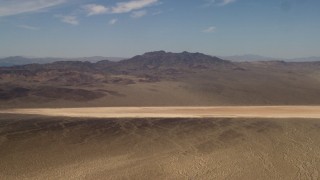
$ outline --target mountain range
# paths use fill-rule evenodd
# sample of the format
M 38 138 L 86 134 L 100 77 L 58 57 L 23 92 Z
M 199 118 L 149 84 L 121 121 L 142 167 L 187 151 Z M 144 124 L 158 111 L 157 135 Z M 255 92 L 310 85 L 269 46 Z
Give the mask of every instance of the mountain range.
M 117 57 L 110 57 L 96 56 L 88 57 L 70 58 L 48 57 L 41 58 L 37 57 L 14 56 L 13 56 L 9 57 L 0 57 L 0 66 L 7 66 L 5 67 L 18 65 L 35 64 L 43 64 L 55 62 L 60 61 L 86 61 L 94 63 L 103 60 L 115 61 L 115 62 L 123 60 L 129 58 Z M 313 57 L 295 58 L 287 59 L 262 56 L 258 55 L 249 54 L 245 55 L 225 56 L 216 56 L 218 57 L 222 59 L 223 59 L 236 62 L 242 62 L 263 61 L 269 61 L 280 60 L 288 62 L 309 62 L 320 61 L 320 57 Z
M 69 61 L 60 61 L 43 64 L 31 64 L 8 67 L 0 67 L 0 107 L 62 107 L 117 106 L 190 106 L 221 105 L 320 105 L 320 62 L 290 62 L 280 61 L 238 62 L 230 61 L 200 53 L 191 53 L 187 52 L 175 53 L 160 51 L 150 52 L 120 61 L 101 60 L 97 62 Z
M 86 57 L 72 58 L 68 58 L 48 57 L 42 58 L 34 57 L 14 56 L 10 56 L 12 57 L 8 57 L 0 58 L 0 66 L 13 66 L 18 65 L 35 64 L 42 64 L 51 63 L 59 61 L 81 61 L 96 62 L 107 59 L 111 61 L 119 61 L 124 59 L 126 58 L 114 57 L 104 57 L 100 56 Z
M 279 58 L 263 56 L 250 54 L 246 54 L 248 55 L 244 55 L 226 56 L 219 56 L 220 58 L 232 61 L 239 62 L 244 62 L 261 61 L 269 61 L 280 60 L 288 62 L 309 62 L 320 61 L 320 57 L 312 57 L 294 58 Z

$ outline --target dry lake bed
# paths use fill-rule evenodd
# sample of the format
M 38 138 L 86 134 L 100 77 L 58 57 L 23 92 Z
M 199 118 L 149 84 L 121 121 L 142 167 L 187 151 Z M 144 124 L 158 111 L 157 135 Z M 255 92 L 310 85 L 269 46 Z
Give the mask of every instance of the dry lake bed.
M 74 109 L 38 109 L 2 110 L 0 117 L 0 179 L 126 179 L 320 179 L 320 129 L 319 106 L 308 107 L 304 106 L 294 107 L 283 106 L 279 107 L 263 107 L 222 107 L 203 107 L 143 108 L 96 108 Z

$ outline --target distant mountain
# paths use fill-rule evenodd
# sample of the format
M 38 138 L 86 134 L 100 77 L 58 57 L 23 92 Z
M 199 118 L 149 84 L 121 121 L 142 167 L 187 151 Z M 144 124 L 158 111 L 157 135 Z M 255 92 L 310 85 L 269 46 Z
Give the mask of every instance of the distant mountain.
M 118 57 L 108 57 L 98 56 L 88 57 L 70 58 L 48 57 L 41 58 L 37 57 L 14 56 L 8 57 L 0 57 L 0 67 L 7 67 L 19 65 L 34 64 L 46 64 L 61 61 L 78 61 L 95 63 L 101 61 L 106 60 L 114 62 L 122 61 L 121 64 L 125 65 L 132 66 L 132 64 L 138 65 L 142 65 L 150 67 L 165 66 L 177 65 L 198 66 L 209 63 L 209 64 L 223 62 L 225 63 L 229 61 L 238 62 L 244 62 L 267 61 L 277 61 L 279 60 L 289 62 L 309 62 L 320 61 L 320 57 L 315 57 L 297 58 L 287 59 L 275 58 L 257 55 L 247 54 L 249 55 L 223 56 L 211 56 L 200 53 L 192 53 L 186 52 L 178 53 L 174 53 L 162 51 L 156 51 L 154 52 L 149 52 L 142 55 L 136 56 L 130 59 Z M 100 65 L 107 65 L 104 63 L 100 63 Z M 135 62 L 139 60 L 139 63 Z
M 106 60 L 113 61 L 115 62 L 120 61 L 125 59 L 127 58 L 117 57 L 108 57 L 98 56 L 95 56 L 91 57 L 83 57 L 77 58 L 65 59 L 67 60 L 82 61 L 86 61 L 94 63 L 99 61 Z
M 280 59 L 269 57 L 268 57 L 257 55 L 247 54 L 249 55 L 243 55 L 227 56 L 221 56 L 220 58 L 236 62 L 244 62 L 261 61 L 269 61 L 278 60 Z
M 320 57 L 308 57 L 304 58 L 296 58 L 287 60 L 287 61 L 296 62 L 309 62 L 320 61 Z
M 12 66 L 17 65 L 34 64 L 43 64 L 50 63 L 58 61 L 62 61 L 66 59 L 62 58 L 35 58 L 19 56 L 11 56 L 13 57 L 8 57 L 0 59 L 0 66 Z
M 59 61 L 86 61 L 94 63 L 102 60 L 117 61 L 119 61 L 124 59 L 126 58 L 114 57 L 106 57 L 98 56 L 90 57 L 70 58 L 56 58 L 52 57 L 42 58 L 31 57 L 15 56 L 11 56 L 13 57 L 0 58 L 0 66 L 4 67 L 8 67 L 17 65 L 36 64 L 44 64 L 51 63 Z
M 138 69 L 146 69 L 169 68 L 181 68 L 186 67 L 190 68 L 191 67 L 195 68 L 198 67 L 202 68 L 201 67 L 205 68 L 211 65 L 218 64 L 227 64 L 230 62 L 219 58 L 207 55 L 200 53 L 194 53 L 186 52 L 178 53 L 174 53 L 162 51 L 157 51 L 153 52 L 149 52 L 142 55 L 139 55 L 129 59 L 118 62 L 120 63 L 118 64 L 127 68 Z
M 309 62 L 320 61 L 320 57 L 312 57 L 294 58 L 288 58 L 290 59 L 281 58 L 265 57 L 267 56 L 254 55 L 250 54 L 248 55 L 244 55 L 226 56 L 220 56 L 220 58 L 227 60 L 229 60 L 235 62 L 246 62 L 263 61 L 278 61 L 295 62 Z

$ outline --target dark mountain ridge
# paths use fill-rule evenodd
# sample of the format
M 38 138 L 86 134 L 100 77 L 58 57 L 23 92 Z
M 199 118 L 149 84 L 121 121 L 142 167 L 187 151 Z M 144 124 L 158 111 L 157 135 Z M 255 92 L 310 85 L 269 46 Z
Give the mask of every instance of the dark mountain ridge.
M 221 58 L 214 57 L 200 53 L 192 53 L 186 52 L 178 53 L 174 53 L 162 51 L 156 51 L 154 52 L 149 52 L 142 55 L 139 55 L 134 57 L 130 59 L 121 61 L 121 63 L 126 64 L 138 64 L 144 66 L 149 65 L 158 67 L 162 66 L 185 65 L 190 66 L 201 64 L 214 64 L 229 63 L 228 61 L 220 59 Z
M 87 71 L 92 70 L 108 70 L 113 71 L 129 69 L 140 70 L 168 68 L 195 68 L 199 67 L 206 68 L 215 65 L 222 65 L 231 64 L 231 62 L 207 55 L 200 53 L 192 53 L 186 52 L 178 53 L 174 53 L 162 51 L 156 51 L 154 52 L 149 52 L 142 55 L 135 56 L 129 59 L 124 60 L 116 62 L 108 60 L 102 60 L 97 62 L 79 61 L 58 61 L 50 63 L 44 64 L 34 64 L 20 65 L 9 67 L 1 67 L 2 70 L 8 69 L 11 70 L 16 70 L 20 69 L 29 70 L 67 69 L 72 70 L 76 69 L 81 70 Z

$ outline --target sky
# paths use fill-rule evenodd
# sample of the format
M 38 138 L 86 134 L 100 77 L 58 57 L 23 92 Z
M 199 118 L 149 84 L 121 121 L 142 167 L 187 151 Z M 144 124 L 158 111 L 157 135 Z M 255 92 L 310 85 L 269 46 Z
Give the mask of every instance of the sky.
M 320 0 L 315 0 L 0 0 L 0 57 L 21 55 L 25 56 L 48 57 L 87 57 L 92 56 L 129 57 L 151 51 L 163 50 L 171 52 L 180 52 L 184 51 L 199 52 L 211 55 L 224 56 L 251 54 L 282 58 L 292 58 L 316 56 L 320 56 Z

